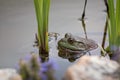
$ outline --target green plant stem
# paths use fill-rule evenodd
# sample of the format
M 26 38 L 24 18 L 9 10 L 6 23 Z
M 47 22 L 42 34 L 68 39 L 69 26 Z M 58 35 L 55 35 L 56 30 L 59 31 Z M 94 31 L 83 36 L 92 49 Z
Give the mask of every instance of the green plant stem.
M 114 7 L 114 1 L 112 0 L 108 0 L 109 12 L 108 19 L 109 17 L 109 36 L 110 40 L 109 38 L 110 42 L 110 45 L 115 45 L 116 35 L 116 21 Z
M 48 27 L 49 13 L 50 4 L 50 0 L 34 0 L 35 10 L 36 10 L 36 14 L 38 25 L 38 40 L 40 52 L 44 53 L 48 53 L 49 49 L 48 51 Z
M 117 36 L 117 40 L 116 43 L 117 41 L 117 46 L 120 46 L 120 0 L 117 0 L 116 5 L 116 27 L 117 29 L 116 30 L 117 34 L 116 32 Z

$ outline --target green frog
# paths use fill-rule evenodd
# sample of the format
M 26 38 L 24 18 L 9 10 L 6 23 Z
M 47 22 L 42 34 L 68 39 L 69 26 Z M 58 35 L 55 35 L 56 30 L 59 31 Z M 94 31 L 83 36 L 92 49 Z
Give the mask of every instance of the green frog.
M 58 49 L 60 49 L 70 52 L 80 53 L 83 52 L 87 52 L 91 50 L 95 49 L 99 46 L 95 43 L 96 42 L 90 39 L 82 38 L 83 37 L 74 36 L 70 33 L 66 33 L 65 36 L 65 37 L 58 41 Z

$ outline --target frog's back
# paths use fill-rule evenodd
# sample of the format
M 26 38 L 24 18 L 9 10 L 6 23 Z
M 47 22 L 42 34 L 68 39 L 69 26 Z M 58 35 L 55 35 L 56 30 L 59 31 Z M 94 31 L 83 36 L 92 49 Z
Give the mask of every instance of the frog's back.
M 97 48 L 98 46 L 96 42 L 91 39 L 88 39 L 81 37 L 76 36 L 74 37 L 76 41 L 81 42 L 85 44 L 88 50 L 92 50 Z

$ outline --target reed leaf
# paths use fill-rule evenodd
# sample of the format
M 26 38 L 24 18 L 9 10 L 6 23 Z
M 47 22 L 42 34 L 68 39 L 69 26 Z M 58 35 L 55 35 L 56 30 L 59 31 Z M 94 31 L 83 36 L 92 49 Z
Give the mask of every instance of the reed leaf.
M 114 4 L 114 0 L 108 0 L 109 12 L 109 16 L 108 14 L 109 20 L 109 32 L 110 36 L 109 34 L 110 39 L 110 43 L 111 45 L 115 45 L 116 31 L 116 22 L 115 13 Z
M 120 46 L 120 0 L 117 0 L 116 5 L 116 22 L 117 32 L 116 30 L 117 34 L 117 40 L 116 43 L 117 41 L 117 46 Z
M 35 10 L 36 10 L 36 14 L 38 25 L 38 33 L 39 47 L 43 49 L 39 49 L 41 50 L 45 50 L 45 52 L 48 52 L 48 22 L 49 12 L 50 4 L 50 0 L 34 0 Z
M 109 21 L 108 26 L 109 40 L 109 44 L 111 49 L 114 50 L 116 50 L 118 48 L 119 50 L 120 44 L 120 0 L 115 0 L 117 1 L 111 0 L 107 0 L 108 2 L 108 6 L 109 8 L 108 13 L 108 17 Z M 116 2 L 116 6 L 114 6 L 114 2 Z

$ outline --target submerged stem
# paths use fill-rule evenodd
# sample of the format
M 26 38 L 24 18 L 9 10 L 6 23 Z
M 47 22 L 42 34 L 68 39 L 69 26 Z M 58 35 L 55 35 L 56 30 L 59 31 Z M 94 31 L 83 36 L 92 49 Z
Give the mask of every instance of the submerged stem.
M 85 12 L 87 3 L 87 0 L 85 0 L 84 8 L 83 11 L 81 20 L 82 22 L 82 26 L 84 30 L 85 37 L 87 40 L 87 38 L 86 25 L 84 20 L 85 16 Z
M 108 23 L 108 19 L 106 17 L 106 23 L 105 24 L 103 37 L 102 44 L 102 48 L 104 49 L 106 39 L 107 33 Z

